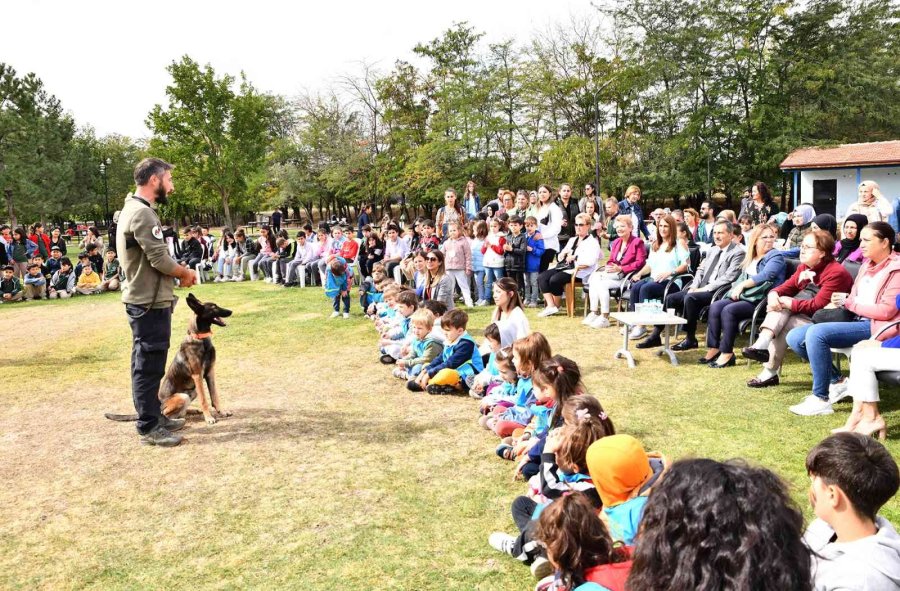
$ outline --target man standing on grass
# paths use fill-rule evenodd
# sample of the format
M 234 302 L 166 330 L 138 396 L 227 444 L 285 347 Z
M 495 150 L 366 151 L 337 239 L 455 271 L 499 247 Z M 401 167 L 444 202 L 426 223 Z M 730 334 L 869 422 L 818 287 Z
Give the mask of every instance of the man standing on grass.
M 167 203 L 168 197 L 174 190 L 171 164 L 156 158 L 146 158 L 136 165 L 134 178 L 137 188 L 134 195 L 127 198 L 120 214 L 117 231 L 117 242 L 121 251 L 121 265 L 125 275 L 121 293 L 133 336 L 131 367 L 133 402 L 138 416 L 137 427 L 143 445 L 176 446 L 182 441 L 182 437 L 171 432 L 184 427 L 184 419 L 168 419 L 162 415 L 158 394 L 161 379 L 164 375 L 171 332 L 172 311 L 176 300 L 173 278 L 179 278 L 181 287 L 193 286 L 195 276 L 192 270 L 178 264 L 169 253 L 156 209 L 158 205 Z

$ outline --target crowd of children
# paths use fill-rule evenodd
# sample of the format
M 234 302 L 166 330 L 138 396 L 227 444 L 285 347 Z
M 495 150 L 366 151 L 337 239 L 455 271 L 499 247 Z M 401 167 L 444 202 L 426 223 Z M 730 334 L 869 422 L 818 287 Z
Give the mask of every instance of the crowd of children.
M 173 246 L 173 257 L 200 273 L 215 272 L 215 281 L 263 280 L 295 288 L 318 282 L 333 305 L 333 317 L 349 318 L 352 289 L 358 285 L 360 306 L 377 331 L 380 360 L 409 391 L 434 395 L 466 394 L 477 400 L 473 421 L 496 437 L 495 455 L 512 464 L 515 477 L 524 481 L 523 493 L 510 502 L 513 532 L 494 532 L 488 545 L 531 568 L 540 591 L 599 591 L 678 589 L 900 589 L 900 536 L 878 511 L 900 489 L 900 470 L 881 443 L 856 433 L 836 433 L 818 444 L 807 456 L 806 468 L 811 480 L 809 498 L 817 518 L 806 527 L 782 480 L 770 470 L 735 460 L 686 459 L 670 463 L 662 454 L 646 450 L 639 438 L 619 432 L 599 399 L 586 390 L 578 363 L 554 352 L 543 334 L 531 330 L 512 313 L 537 304 L 536 278 L 544 248 L 536 217 L 514 215 L 464 223 L 464 216 L 448 221 L 445 213 L 438 238 L 434 221 L 422 219 L 406 230 L 387 220 L 379 231 L 365 224 L 359 240 L 348 226 L 306 226 L 294 235 L 263 226 L 254 241 L 242 229 L 226 230 L 218 242 L 203 228 L 189 228 L 182 243 Z M 0 290 L 3 301 L 65 297 L 118 289 L 122 274 L 112 247 L 101 257 L 96 243 L 87 242 L 75 268 L 57 247 L 45 244 L 49 257 L 44 258 L 34 241 L 25 239 L 23 264 L 17 247 L 13 264 L 4 267 Z M 480 346 L 469 330 L 469 314 L 453 305 L 457 287 L 466 306 L 499 304 Z
M 900 537 L 878 511 L 900 488 L 900 472 L 894 459 L 877 440 L 854 433 L 838 433 L 824 440 L 810 452 L 805 465 L 811 479 L 809 497 L 817 517 L 804 531 L 802 514 L 788 494 L 786 484 L 772 471 L 736 460 L 687 459 L 671 463 L 660 453 L 647 451 L 638 438 L 618 431 L 600 401 L 586 390 L 577 362 L 552 352 L 549 341 L 538 331 L 514 337 L 509 323 L 493 322 L 484 329 L 481 349 L 468 329 L 468 313 L 433 300 L 421 301 L 414 290 L 384 278 L 381 268 L 376 268 L 383 298 L 366 309 L 379 335 L 380 360 L 412 391 L 435 395 L 466 394 L 478 400 L 478 424 L 497 438 L 496 456 L 514 463 L 514 475 L 525 483 L 523 494 L 510 503 L 515 533 L 495 532 L 488 537 L 489 546 L 530 567 L 540 591 L 602 591 L 678 589 L 897 589 L 900 584 Z
M 0 248 L 4 248 L 9 263 L 3 265 L 0 280 L 0 303 L 49 299 L 65 299 L 77 295 L 90 295 L 108 291 L 118 291 L 124 277 L 114 247 L 105 248 L 105 255 L 100 254 L 103 244 L 98 231 L 88 235 L 97 237 L 95 242 L 87 238 L 80 245 L 85 249 L 78 254 L 76 266 L 65 254 L 65 241 L 58 239 L 59 231 L 53 231 L 53 239 L 43 232 L 42 224 L 35 224 L 27 238 L 22 228 L 10 229 L 7 225 L 0 226 L 0 235 L 13 236 L 11 242 L 0 244 Z

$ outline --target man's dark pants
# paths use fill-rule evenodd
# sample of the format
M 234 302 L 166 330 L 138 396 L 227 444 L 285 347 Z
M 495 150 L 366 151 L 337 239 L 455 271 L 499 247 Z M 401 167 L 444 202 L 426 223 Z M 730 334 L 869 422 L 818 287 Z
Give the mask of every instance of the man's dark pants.
M 685 290 L 674 293 L 668 295 L 665 301 L 665 308 L 674 308 L 682 310 L 682 315 L 687 321 L 684 327 L 685 332 L 688 338 L 696 340 L 696 331 L 700 313 L 703 308 L 711 304 L 713 295 L 712 291 L 689 292 Z M 658 327 L 660 331 L 663 327 Z
M 142 316 L 146 308 L 126 303 L 126 309 L 133 336 L 133 344 L 131 361 L 132 391 L 135 409 L 138 415 L 137 428 L 140 434 L 146 434 L 158 425 L 161 412 L 161 407 L 158 395 L 160 383 L 165 371 L 171 331 L 172 308 L 168 306 L 164 308 L 154 308 Z

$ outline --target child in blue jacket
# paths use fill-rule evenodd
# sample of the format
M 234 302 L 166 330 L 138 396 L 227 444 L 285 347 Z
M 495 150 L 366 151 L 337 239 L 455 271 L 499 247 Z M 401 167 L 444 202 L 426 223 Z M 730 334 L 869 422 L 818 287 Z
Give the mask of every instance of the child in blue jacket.
M 340 314 L 340 308 L 342 302 L 343 304 L 343 316 L 345 319 L 350 317 L 349 311 L 350 303 L 350 291 L 352 284 L 352 273 L 349 268 L 344 259 L 340 257 L 336 257 L 329 265 L 326 274 L 325 296 L 333 299 L 333 312 L 330 318 L 337 318 Z
M 538 301 L 541 296 L 538 286 L 537 280 L 539 273 L 540 261 L 545 249 L 543 240 L 538 230 L 538 222 L 535 217 L 530 216 L 525 219 L 526 239 L 525 280 L 525 305 L 528 307 L 537 307 Z

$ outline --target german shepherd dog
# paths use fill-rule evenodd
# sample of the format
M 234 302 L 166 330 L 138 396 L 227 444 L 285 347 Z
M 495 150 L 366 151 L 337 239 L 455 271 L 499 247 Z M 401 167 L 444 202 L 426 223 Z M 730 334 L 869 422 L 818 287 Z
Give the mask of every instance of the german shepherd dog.
M 199 397 L 200 408 L 207 424 L 211 425 L 217 422 L 217 418 L 230 416 L 231 412 L 222 409 L 215 379 L 215 369 L 216 353 L 212 340 L 211 326 L 214 324 L 225 328 L 222 318 L 232 316 L 232 311 L 220 307 L 212 302 L 203 303 L 190 293 L 187 297 L 187 304 L 195 314 L 189 325 L 187 334 L 160 384 L 159 395 L 162 414 L 169 418 L 183 418 L 192 402 Z M 117 421 L 137 421 L 137 415 L 119 415 L 107 413 L 106 418 Z M 209 388 L 207 393 L 204 383 Z

